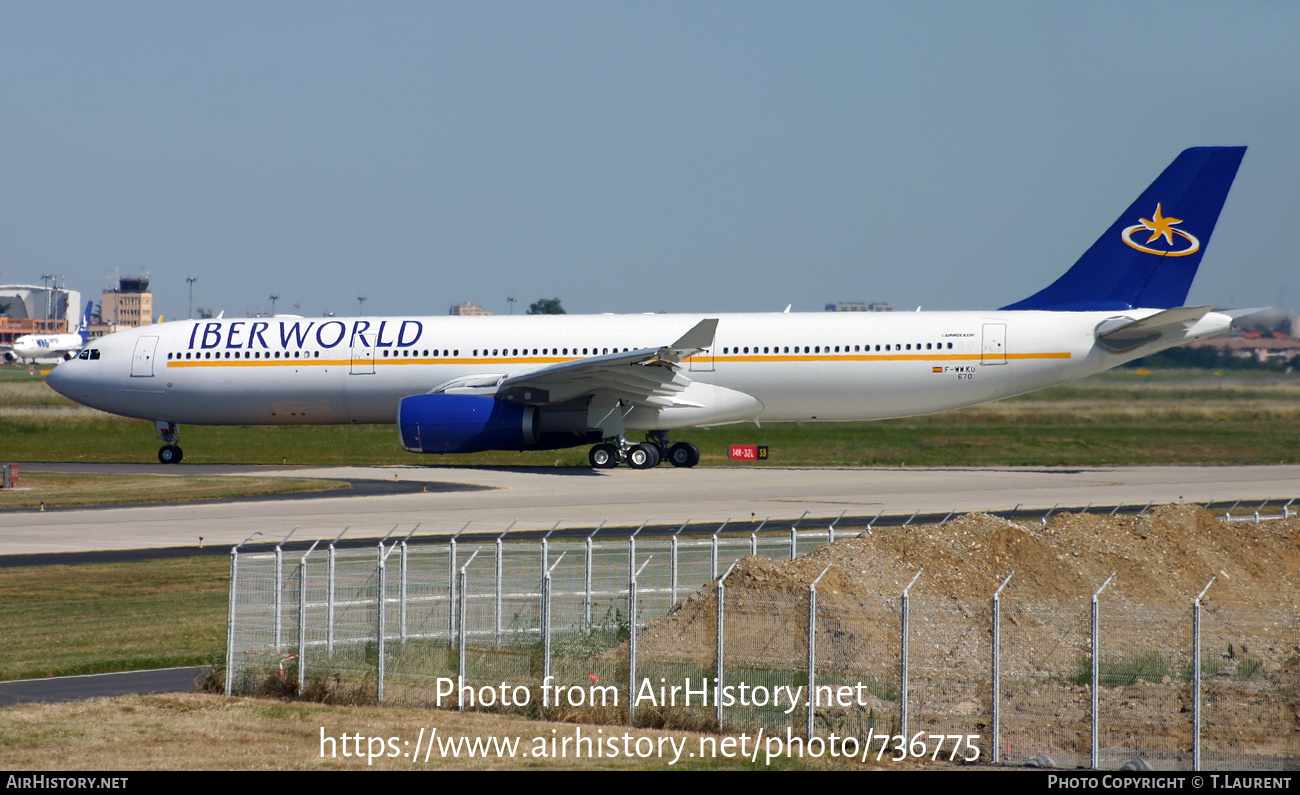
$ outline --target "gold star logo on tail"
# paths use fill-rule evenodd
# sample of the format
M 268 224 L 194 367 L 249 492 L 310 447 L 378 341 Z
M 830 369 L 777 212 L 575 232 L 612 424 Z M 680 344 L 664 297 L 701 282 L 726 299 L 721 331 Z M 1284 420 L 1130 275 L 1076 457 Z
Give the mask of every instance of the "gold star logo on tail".
M 1158 203 L 1152 218 L 1141 218 L 1140 223 L 1126 228 L 1122 233 L 1123 242 L 1136 250 L 1161 256 L 1186 256 L 1199 251 L 1200 244 L 1198 239 L 1185 231 L 1175 228 L 1175 225 L 1182 223 L 1183 219 L 1163 215 L 1162 206 Z M 1141 229 L 1151 233 L 1143 243 L 1135 242 L 1131 237 Z M 1175 249 L 1175 235 L 1188 243 L 1185 248 Z M 1152 248 L 1151 244 L 1162 238 L 1167 248 Z

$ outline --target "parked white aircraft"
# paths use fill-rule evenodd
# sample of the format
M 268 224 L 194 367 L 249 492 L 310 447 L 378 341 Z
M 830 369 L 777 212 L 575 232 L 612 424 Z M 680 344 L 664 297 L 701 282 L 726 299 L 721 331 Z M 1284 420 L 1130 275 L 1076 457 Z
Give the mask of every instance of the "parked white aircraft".
M 545 449 L 590 444 L 592 466 L 651 468 L 663 459 L 688 468 L 699 461 L 698 448 L 667 440 L 670 430 L 748 421 L 870 420 L 940 412 L 1035 390 L 1100 372 L 1140 356 L 1229 330 L 1231 314 L 1182 305 L 1246 148 L 1213 147 L 1185 150 L 1065 275 L 1028 299 L 995 311 L 967 312 L 549 316 L 221 319 L 172 322 L 106 336 L 49 375 L 50 386 L 76 401 L 113 413 L 155 421 L 162 440 L 161 462 L 180 462 L 177 425 L 397 423 L 404 448 L 412 452 L 457 453 L 496 449 Z M 644 444 L 626 440 L 632 431 L 648 432 Z
M 21 336 L 14 341 L 13 348 L 5 353 L 6 361 L 13 361 L 47 359 L 69 359 L 86 345 L 93 306 L 93 302 L 88 302 L 79 325 L 72 333 L 48 335 L 34 334 Z

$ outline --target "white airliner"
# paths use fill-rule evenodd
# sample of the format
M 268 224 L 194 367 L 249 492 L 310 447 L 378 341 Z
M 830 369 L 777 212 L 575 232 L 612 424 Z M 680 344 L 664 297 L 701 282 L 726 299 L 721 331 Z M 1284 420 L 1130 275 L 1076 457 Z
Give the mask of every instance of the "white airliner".
M 47 359 L 68 359 L 87 345 L 93 302 L 88 302 L 79 325 L 72 333 L 49 335 L 34 334 L 18 337 L 14 342 L 12 350 L 5 353 L 6 361 L 13 361 Z
M 741 422 L 874 420 L 939 412 L 1040 389 L 1107 370 L 1132 359 L 1229 330 L 1232 314 L 1182 305 L 1246 148 L 1208 147 L 1185 150 L 1068 272 L 1037 294 L 999 310 L 966 312 L 548 316 L 218 319 L 174 322 L 124 331 L 103 338 L 49 374 L 49 385 L 75 401 L 113 413 L 154 421 L 164 444 L 160 461 L 180 462 L 177 425 L 396 423 L 405 450 L 428 453 L 561 448 L 589 444 L 592 466 L 650 468 L 665 459 L 677 466 L 691 467 L 700 460 L 697 447 L 667 439 L 673 429 Z M 646 442 L 627 441 L 631 432 L 646 432 Z

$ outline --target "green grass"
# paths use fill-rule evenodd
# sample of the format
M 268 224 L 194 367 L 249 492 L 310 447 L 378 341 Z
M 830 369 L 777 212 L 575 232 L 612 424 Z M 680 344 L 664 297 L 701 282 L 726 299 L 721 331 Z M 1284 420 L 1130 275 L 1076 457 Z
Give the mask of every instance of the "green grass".
M 300 478 L 222 476 L 188 477 L 169 475 L 30 474 L 20 473 L 19 488 L 0 491 L 0 508 L 36 507 L 43 504 L 49 507 L 65 507 L 90 505 L 174 502 L 347 489 L 350 485 L 341 481 Z
M 1148 682 L 1158 683 L 1171 672 L 1169 661 L 1161 654 L 1154 652 L 1141 652 L 1123 656 L 1103 656 L 1098 667 L 1098 684 L 1103 687 L 1120 687 L 1131 686 L 1140 680 Z M 1091 663 L 1088 657 L 1081 657 L 1076 660 L 1070 683 L 1076 685 L 1088 685 L 1091 680 Z
M 1300 462 L 1300 377 L 1271 374 L 1230 378 L 1176 371 L 1143 375 L 1115 372 L 999 402 L 936 415 L 875 422 L 741 425 L 675 432 L 672 437 L 700 445 L 705 466 L 1089 466 L 1159 464 L 1235 464 Z M 495 452 L 455 456 L 418 456 L 401 451 L 395 427 L 387 426 L 184 426 L 181 434 L 187 463 L 469 466 L 586 466 L 587 447 L 555 451 Z M 8 461 L 153 462 L 158 446 L 152 424 L 79 408 L 26 376 L 0 378 L 0 434 Z M 731 444 L 769 445 L 771 458 L 761 464 L 730 462 L 725 455 Z
M 224 659 L 229 560 L 224 555 L 136 562 L 0 569 L 0 666 L 0 680 L 214 663 Z

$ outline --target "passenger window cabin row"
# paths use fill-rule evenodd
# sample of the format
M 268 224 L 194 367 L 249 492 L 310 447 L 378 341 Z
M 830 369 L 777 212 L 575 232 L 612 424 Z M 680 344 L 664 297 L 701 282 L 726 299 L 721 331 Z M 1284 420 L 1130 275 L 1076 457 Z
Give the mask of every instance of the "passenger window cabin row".
M 818 346 L 793 346 L 793 352 L 791 346 L 763 346 L 760 351 L 760 346 L 726 347 L 722 349 L 723 355 L 735 354 L 754 354 L 809 353 L 850 353 L 873 352 L 873 345 Z M 941 343 L 891 343 L 874 345 L 874 352 L 883 352 L 952 350 L 953 342 Z
M 722 355 L 769 354 L 788 354 L 855 353 L 953 350 L 953 342 L 919 343 L 897 343 L 824 346 L 723 346 Z M 167 360 L 218 359 L 320 359 L 320 351 L 204 351 L 167 353 Z M 619 348 L 565 347 L 561 348 L 517 348 L 473 349 L 471 355 L 475 358 L 491 358 L 529 356 L 578 356 L 605 355 L 620 352 Z M 417 349 L 385 350 L 381 353 L 383 358 L 445 358 L 460 356 L 459 349 Z M 99 350 L 84 350 L 78 358 L 99 358 Z M 625 347 L 622 352 L 632 350 Z

